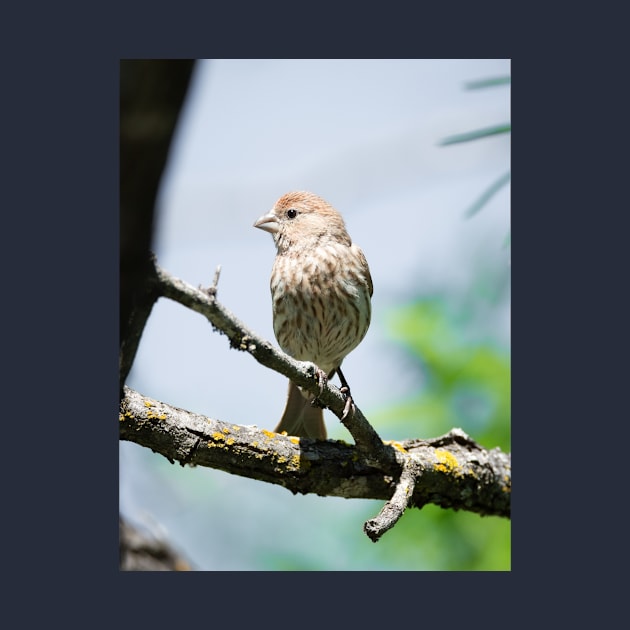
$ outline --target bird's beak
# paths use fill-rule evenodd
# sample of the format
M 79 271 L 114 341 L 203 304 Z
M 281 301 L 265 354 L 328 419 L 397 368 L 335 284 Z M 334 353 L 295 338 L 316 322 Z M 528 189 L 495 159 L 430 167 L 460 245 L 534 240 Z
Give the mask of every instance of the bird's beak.
M 279 226 L 276 215 L 272 211 L 260 217 L 252 226 L 259 228 L 263 230 L 271 233 L 275 233 L 279 230 Z

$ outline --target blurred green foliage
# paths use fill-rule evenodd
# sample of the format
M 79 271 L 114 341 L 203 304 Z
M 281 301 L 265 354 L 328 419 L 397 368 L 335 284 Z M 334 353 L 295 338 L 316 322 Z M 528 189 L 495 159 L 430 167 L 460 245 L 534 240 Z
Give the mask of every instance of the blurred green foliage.
M 477 312 L 485 303 L 476 290 L 474 299 L 461 300 L 447 294 L 422 297 L 390 312 L 386 320 L 389 333 L 401 348 L 410 368 L 419 380 L 418 393 L 375 415 L 375 424 L 388 425 L 388 435 L 395 434 L 399 440 L 406 437 L 435 437 L 455 427 L 461 428 L 484 447 L 510 451 L 510 408 L 511 400 L 509 348 L 503 347 L 495 340 L 483 338 L 479 331 Z M 386 534 L 377 546 L 383 561 L 390 569 L 411 570 L 510 570 L 511 548 L 511 523 L 507 518 L 481 517 L 475 514 L 426 506 L 421 510 L 408 510 L 391 534 Z M 504 300 L 507 286 L 498 292 Z
M 504 450 L 510 450 L 510 359 L 508 348 L 499 348 L 496 342 L 471 339 L 465 323 L 473 319 L 472 313 L 466 313 L 466 305 L 455 306 L 447 297 L 425 297 L 389 314 L 389 330 L 395 341 L 402 345 L 407 357 L 419 373 L 422 381 L 419 394 L 387 412 L 409 427 L 406 421 L 413 421 L 413 426 L 421 426 L 428 435 L 436 435 L 457 426 L 488 448 L 498 446 Z

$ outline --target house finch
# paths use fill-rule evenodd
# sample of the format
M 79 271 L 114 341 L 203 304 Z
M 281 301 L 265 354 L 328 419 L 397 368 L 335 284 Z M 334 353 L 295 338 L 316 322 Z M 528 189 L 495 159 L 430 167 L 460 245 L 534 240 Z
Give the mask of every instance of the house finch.
M 282 350 L 297 360 L 314 362 L 324 380 L 338 373 L 348 396 L 350 391 L 340 369 L 343 360 L 363 339 L 370 324 L 373 287 L 368 265 L 362 250 L 350 239 L 341 215 L 323 199 L 309 192 L 290 192 L 280 198 L 269 213 L 260 217 L 253 226 L 271 233 L 277 250 L 270 281 L 272 300 L 274 333 Z M 288 398 L 284 413 L 275 431 L 297 436 L 326 439 L 323 410 L 313 404 L 315 397 L 289 381 Z

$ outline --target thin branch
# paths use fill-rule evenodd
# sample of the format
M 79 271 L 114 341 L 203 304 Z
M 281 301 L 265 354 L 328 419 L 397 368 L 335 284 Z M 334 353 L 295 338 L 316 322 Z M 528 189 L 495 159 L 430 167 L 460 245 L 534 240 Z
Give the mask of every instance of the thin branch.
M 249 329 L 233 314 L 216 300 L 216 284 L 218 272 L 215 276 L 215 285 L 208 290 L 198 289 L 170 275 L 156 264 L 154 280 L 161 295 L 178 302 L 205 316 L 217 331 L 227 336 L 233 348 L 248 352 L 261 364 L 282 374 L 313 394 L 342 421 L 354 439 L 359 449 L 365 453 L 369 453 L 377 460 L 395 460 L 395 456 L 388 447 L 384 446 L 382 441 L 360 410 L 355 405 L 346 417 L 342 417 L 346 400 L 343 394 L 332 383 L 327 383 L 321 391 L 317 367 L 313 363 L 297 361 Z

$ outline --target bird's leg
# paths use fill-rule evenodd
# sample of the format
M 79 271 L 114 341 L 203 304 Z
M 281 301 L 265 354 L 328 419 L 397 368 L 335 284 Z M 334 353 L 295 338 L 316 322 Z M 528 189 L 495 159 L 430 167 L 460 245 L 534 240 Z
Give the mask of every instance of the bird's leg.
M 339 391 L 346 396 L 346 400 L 342 416 L 342 421 L 346 418 L 351 408 L 352 408 L 354 413 L 354 404 L 351 395 L 350 388 L 343 374 L 339 366 L 336 371 L 338 375 L 342 386 Z

